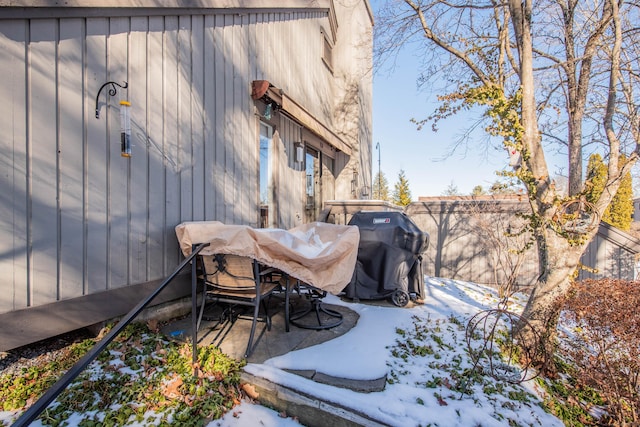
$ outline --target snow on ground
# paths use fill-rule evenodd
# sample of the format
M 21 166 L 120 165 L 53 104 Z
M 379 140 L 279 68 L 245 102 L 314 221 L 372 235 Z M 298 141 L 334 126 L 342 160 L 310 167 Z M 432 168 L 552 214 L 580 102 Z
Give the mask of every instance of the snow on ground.
M 562 426 L 563 422 L 541 409 L 539 393 L 532 380 L 516 386 L 497 381 L 488 376 L 475 375 L 475 381 L 468 380 L 473 367 L 466 351 L 465 327 L 469 319 L 478 312 L 496 307 L 499 301 L 494 290 L 476 284 L 446 279 L 427 278 L 425 304 L 407 308 L 345 302 L 330 294 L 324 301 L 328 303 L 347 306 L 358 313 L 360 317 L 355 327 L 344 335 L 324 343 L 270 359 L 262 364 L 249 364 L 245 368 L 248 372 L 328 401 L 346 405 L 390 426 L 466 427 L 470 426 L 495 427 L 524 426 Z M 280 426 L 289 427 L 299 425 L 298 421 L 248 401 L 244 401 L 221 419 L 210 422 L 208 427 Z M 284 371 L 284 369 L 311 369 L 333 376 L 362 380 L 387 377 L 386 387 L 382 392 L 362 393 L 318 383 Z M 517 295 L 511 310 L 519 311 L 527 298 Z M 10 421 L 12 413 L 0 412 L 0 421 Z
M 230 411 L 221 419 L 210 422 L 207 427 L 242 426 L 245 427 L 253 426 L 272 427 L 300 427 L 299 423 L 293 419 L 281 416 L 276 412 L 263 406 L 246 401 L 243 401 L 242 404 L 237 406 L 234 410 Z
M 385 307 L 345 302 L 330 295 L 325 301 L 331 304 L 346 305 L 361 315 L 357 325 L 345 335 L 319 345 L 267 360 L 264 364 L 250 364 L 245 369 L 250 373 L 313 395 L 328 401 L 345 404 L 383 423 L 393 426 L 544 426 L 562 426 L 563 422 L 541 409 L 538 391 L 531 380 L 516 386 L 500 382 L 484 376 L 481 383 L 461 384 L 456 374 L 473 367 L 466 353 L 465 324 L 478 311 L 494 308 L 499 301 L 494 290 L 470 283 L 445 279 L 427 278 L 425 304 L 409 308 Z M 276 412 L 245 402 L 221 419 L 210 423 L 208 427 L 234 427 L 250 425 L 283 426 L 297 425 L 293 419 L 283 418 Z M 317 383 L 284 371 L 286 369 L 311 369 L 333 376 L 356 379 L 375 379 L 387 374 L 388 382 L 383 392 L 361 393 Z M 520 296 L 512 310 L 518 311 L 526 297 Z M 411 342 L 413 351 L 405 351 L 407 347 L 398 344 Z

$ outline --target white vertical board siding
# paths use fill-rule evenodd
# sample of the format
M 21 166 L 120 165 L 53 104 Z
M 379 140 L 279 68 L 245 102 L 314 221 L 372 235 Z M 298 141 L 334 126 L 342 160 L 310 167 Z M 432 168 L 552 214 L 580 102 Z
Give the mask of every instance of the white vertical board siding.
M 223 19 L 222 36 L 218 42 L 222 43 L 223 53 L 224 86 L 222 91 L 224 102 L 224 108 L 222 112 L 224 119 L 222 140 L 230 142 L 227 144 L 221 144 L 225 147 L 224 158 L 224 170 L 225 174 L 224 189 L 224 202 L 225 206 L 224 221 L 228 223 L 232 223 L 239 208 L 238 194 L 240 190 L 240 186 L 239 177 L 236 173 L 236 161 L 237 151 L 241 148 L 235 142 L 238 129 L 233 119 L 234 113 L 233 109 L 228 108 L 229 105 L 234 105 L 236 71 L 232 59 L 235 54 L 237 32 L 234 27 L 236 18 L 234 15 L 224 15 Z
M 259 193 L 259 118 L 257 116 L 257 110 L 250 96 L 247 100 L 247 122 L 246 135 L 247 141 L 254 141 L 247 145 L 249 156 L 247 165 L 248 169 L 256 172 L 247 176 L 247 184 L 250 190 L 247 194 L 247 203 L 251 206 L 260 206 Z M 262 75 L 258 65 L 258 53 L 259 15 L 252 13 L 248 15 L 247 36 L 247 46 L 248 54 L 247 58 L 248 84 L 250 85 L 252 80 L 258 80 L 258 75 Z M 259 209 L 252 211 L 250 208 L 245 215 L 246 223 L 254 227 L 260 227 L 260 219 Z
M 58 156 L 57 89 L 56 81 L 58 24 L 56 20 L 50 19 L 30 21 L 29 42 L 28 94 L 25 101 L 28 117 L 27 151 L 30 156 L 29 175 L 27 179 L 30 185 L 29 194 L 31 205 L 29 223 L 30 230 L 29 235 L 31 280 L 40 286 L 30 288 L 30 299 L 32 304 L 38 305 L 58 299 L 59 259 L 59 246 L 58 185 L 59 179 Z
M 165 213 L 163 230 L 165 234 L 164 243 L 165 273 L 173 266 L 178 258 L 175 231 L 166 225 L 180 223 L 181 208 L 180 203 L 181 199 L 180 188 L 180 169 L 183 165 L 179 156 L 179 146 L 180 130 L 178 100 L 178 81 L 180 71 L 178 67 L 179 49 L 178 18 L 174 16 L 166 16 L 164 20 L 163 61 L 162 68 L 163 76 L 162 80 L 163 100 L 162 105 L 164 133 L 163 145 L 167 163 L 164 177 L 166 186 L 164 195 L 165 203 L 164 209 Z
M 215 107 L 233 127 L 233 97 L 216 106 L 213 33 L 204 22 L 213 23 L 215 16 L 184 16 L 10 20 L 0 20 L 0 66 L 5 77 L 1 83 L 3 133 L 0 137 L 2 176 L 2 215 L 0 222 L 2 256 L 0 260 L 0 313 L 166 277 L 181 259 L 173 227 L 184 220 L 221 219 L 217 215 L 223 193 L 216 186 L 215 155 L 226 140 L 214 138 Z M 132 158 L 120 156 L 120 99 L 131 101 Z M 99 119 L 95 118 L 95 100 L 101 85 L 109 81 L 130 85 L 111 97 L 106 86 L 98 99 Z M 256 210 L 256 203 L 245 202 L 238 210 Z M 252 140 L 244 161 L 255 159 Z M 240 84 L 245 91 L 249 77 L 246 70 Z M 250 95 L 231 85 L 237 97 Z M 247 112 L 238 127 L 249 124 Z M 242 161 L 230 173 L 241 173 Z M 222 89 L 227 84 L 224 74 L 219 82 Z M 253 190 L 243 192 L 231 186 L 232 191 L 242 195 Z M 237 145 L 248 145 L 241 139 L 235 139 Z M 247 100 L 238 109 L 250 107 Z
M 26 66 L 27 58 L 28 22 L 20 20 L 6 22 L 0 33 L 0 72 L 3 77 L 0 86 L 0 128 L 4 131 L 0 133 L 0 240 L 0 262 L 1 298 L 0 309 L 6 311 L 19 307 L 27 306 L 30 302 L 30 289 L 25 285 L 30 281 L 29 268 L 29 238 L 28 215 L 31 204 L 29 200 L 28 175 L 29 162 L 27 148 L 27 112 L 23 105 L 26 94 L 27 82 Z
M 80 296 L 84 294 L 84 250 L 84 208 L 85 204 L 84 179 L 85 152 L 83 143 L 84 133 L 84 100 L 82 95 L 84 86 L 83 75 L 84 52 L 83 47 L 84 31 L 84 19 L 69 19 L 59 29 L 57 85 L 58 97 L 56 108 L 58 112 L 58 165 L 59 221 L 60 245 L 58 250 L 59 258 L 59 283 L 64 285 L 60 287 L 60 299 Z
M 236 141 L 244 141 L 245 131 L 248 125 L 245 112 L 248 107 L 247 103 L 250 86 L 248 79 L 248 42 L 246 30 L 247 15 L 238 15 L 234 14 L 231 26 L 233 37 L 230 45 L 232 54 L 225 58 L 231 63 L 232 75 L 231 98 L 236 110 L 232 112 L 237 120 L 232 120 L 233 125 L 230 129 L 229 138 L 225 144 L 234 146 L 233 158 L 234 196 L 235 202 L 233 208 L 232 217 L 234 222 L 243 222 L 243 216 L 247 214 L 247 196 L 248 190 L 246 173 L 241 171 L 248 171 L 247 154 L 250 144 L 237 144 Z
M 190 103 L 192 158 L 192 220 L 205 220 L 205 172 L 206 168 L 205 159 L 205 152 L 207 148 L 204 139 L 205 122 L 204 117 L 205 110 L 204 93 L 204 52 L 206 48 L 204 37 L 204 16 L 192 16 L 191 46 L 191 68 L 192 72 L 190 93 L 192 99 Z
M 215 218 L 225 222 L 226 206 L 234 201 L 228 199 L 227 187 L 225 184 L 227 180 L 226 153 L 228 148 L 221 142 L 225 140 L 226 124 L 227 120 L 226 113 L 226 100 L 225 81 L 229 77 L 225 66 L 225 55 L 229 54 L 225 46 L 225 16 L 221 15 L 216 15 L 213 20 L 213 32 L 212 37 L 213 51 L 213 76 L 209 74 L 208 77 L 214 80 L 214 88 L 215 104 L 212 109 L 211 113 L 213 117 L 212 123 L 215 130 L 213 143 L 215 147 L 215 163 L 211 165 L 214 172 L 214 179 L 213 184 L 216 191 L 215 196 Z
M 85 183 L 85 226 L 86 256 L 85 267 L 86 271 L 84 287 L 89 294 L 107 289 L 108 263 L 108 200 L 107 184 L 108 180 L 107 155 L 111 142 L 107 124 L 108 110 L 106 106 L 108 99 L 103 92 L 98 100 L 100 119 L 94 119 L 95 99 L 102 84 L 107 82 L 107 39 L 109 20 L 105 18 L 88 18 L 86 22 L 86 37 L 84 50 L 86 55 L 85 79 L 86 83 L 86 137 L 84 141 L 85 159 L 84 169 Z M 29 282 L 30 287 L 37 286 L 37 282 Z
M 109 142 L 108 156 L 106 160 L 108 167 L 108 181 L 107 185 L 108 201 L 108 266 L 107 285 L 108 289 L 121 287 L 128 284 L 130 252 L 129 241 L 129 220 L 131 189 L 131 160 L 121 156 L 120 133 L 120 99 L 126 99 L 128 91 L 121 89 L 116 97 L 107 97 L 109 103 L 105 117 L 108 126 Z M 129 81 L 127 65 L 128 57 L 129 25 L 129 18 L 111 18 L 109 24 L 107 67 L 109 80 Z
M 177 114 L 178 132 L 177 136 L 179 172 L 178 178 L 180 187 L 180 200 L 178 204 L 180 208 L 179 218 L 193 218 L 192 192 L 193 188 L 193 159 L 191 111 L 191 79 L 192 75 L 191 60 L 191 16 L 179 16 L 178 21 L 177 55 L 178 61 L 176 69 L 177 105 Z
M 251 129 L 254 122 L 251 112 L 253 103 L 250 96 L 251 89 L 250 56 L 251 47 L 249 34 L 251 29 L 249 15 L 245 14 L 236 17 L 237 23 L 235 27 L 239 33 L 238 47 L 235 52 L 239 57 L 235 60 L 237 71 L 234 81 L 235 89 L 234 105 L 237 105 L 238 122 L 239 126 L 236 140 L 245 141 L 240 146 L 242 150 L 240 158 L 240 170 L 237 174 L 243 179 L 235 191 L 240 191 L 240 208 L 235 217 L 239 219 L 241 223 L 257 226 L 257 201 L 258 187 L 255 177 L 258 173 L 256 167 L 258 154 L 256 149 L 258 141 L 257 136 Z
M 204 218 L 216 218 L 217 197 L 220 192 L 218 185 L 220 174 L 216 164 L 216 154 L 217 150 L 216 139 L 216 106 L 217 102 L 216 95 L 216 83 L 215 72 L 216 68 L 214 35 L 215 17 L 210 15 L 204 17 L 203 28 L 202 54 L 203 66 L 203 110 L 202 114 L 203 126 L 203 178 L 205 187 L 203 191 L 207 194 L 204 198 Z
M 0 92 L 2 99 L 0 146 L 0 213 L 0 313 L 39 305 L 167 277 L 182 259 L 173 227 L 185 220 L 214 220 L 258 226 L 259 179 L 258 120 L 250 94 L 252 80 L 263 79 L 276 84 L 330 128 L 333 123 L 333 77 L 322 64 L 321 28 L 329 29 L 326 12 L 218 13 L 212 9 L 159 16 L 163 9 L 156 8 L 153 15 L 20 19 L 5 19 L 0 13 Z M 283 184 L 281 211 L 288 227 L 296 224 L 297 213 L 304 209 L 304 172 L 292 162 L 292 143 L 298 139 L 298 125 L 292 122 L 281 133 L 279 182 Z M 131 102 L 132 157 L 120 156 L 120 99 Z M 101 86 L 108 81 L 130 85 L 112 97 L 105 86 L 98 99 L 99 120 L 95 118 L 96 97 Z M 340 170 L 347 159 L 337 155 L 336 167 Z
M 129 192 L 128 196 L 129 210 L 128 226 L 129 230 L 128 236 L 130 252 L 130 265 L 128 273 L 128 283 L 141 283 L 148 280 L 148 267 L 149 263 L 148 252 L 149 217 L 150 209 L 149 205 L 151 184 L 149 181 L 150 171 L 149 163 L 151 158 L 151 149 L 147 145 L 145 135 L 148 128 L 148 117 L 149 107 L 146 88 L 148 87 L 147 74 L 148 67 L 147 60 L 147 36 L 149 32 L 149 20 L 145 17 L 132 17 L 131 22 L 131 29 L 130 33 L 128 90 L 122 93 L 128 95 L 129 101 L 133 103 L 130 108 L 131 116 L 131 150 L 133 162 L 131 162 Z M 162 257 L 152 259 L 153 263 Z
M 166 189 L 165 171 L 175 166 L 175 160 L 167 156 L 165 151 L 164 124 L 164 97 L 163 66 L 164 62 L 163 43 L 164 17 L 151 17 L 148 24 L 149 30 L 146 40 L 147 52 L 147 63 L 146 76 L 147 82 L 146 99 L 140 99 L 139 103 L 145 101 L 147 124 L 136 133 L 135 143 L 145 147 L 148 154 L 148 183 L 149 187 L 147 193 L 148 200 L 147 269 L 147 278 L 151 279 L 160 275 L 165 275 L 170 268 L 164 255 L 167 241 L 171 239 L 170 233 L 165 233 L 166 225 L 165 197 Z

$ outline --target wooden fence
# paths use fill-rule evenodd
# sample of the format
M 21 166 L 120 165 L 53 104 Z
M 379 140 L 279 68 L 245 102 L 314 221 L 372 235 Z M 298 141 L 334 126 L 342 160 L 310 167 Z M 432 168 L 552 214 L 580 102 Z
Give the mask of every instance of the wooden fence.
M 526 198 L 517 196 L 496 198 L 487 196 L 482 197 L 460 197 L 422 198 L 417 202 L 413 202 L 404 209 L 386 202 L 376 201 L 332 201 L 325 204 L 326 219 L 330 222 L 347 224 L 353 214 L 361 210 L 387 210 L 404 211 L 418 226 L 430 236 L 429 246 L 423 257 L 423 271 L 427 276 L 443 277 L 492 285 L 504 284 L 511 273 L 515 273 L 517 285 L 526 287 L 534 284 L 539 274 L 538 258 L 535 245 L 528 247 L 529 235 L 519 232 L 523 230 L 523 219 L 517 214 L 530 211 Z M 633 280 L 635 276 L 635 260 L 640 251 L 640 241 L 632 236 L 607 224 L 602 223 L 597 234 L 583 255 L 581 263 L 589 269 L 580 271 L 579 279 L 607 277 Z

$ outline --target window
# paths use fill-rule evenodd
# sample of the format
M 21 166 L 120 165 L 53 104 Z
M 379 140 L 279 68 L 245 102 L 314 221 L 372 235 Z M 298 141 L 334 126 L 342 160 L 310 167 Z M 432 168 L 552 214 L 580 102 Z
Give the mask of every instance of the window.
M 307 148 L 305 160 L 306 182 L 305 189 L 306 187 L 307 204 L 307 209 L 314 209 L 317 198 L 317 193 L 319 182 L 320 169 L 318 152 L 310 148 Z
M 316 221 L 320 212 L 320 208 L 322 204 L 321 175 L 321 163 L 320 153 L 316 150 L 310 147 L 307 147 L 305 155 L 305 169 L 306 181 L 305 185 L 306 195 L 306 207 L 305 211 L 306 217 L 306 222 L 311 222 Z
M 333 72 L 333 45 L 330 40 L 328 35 L 324 31 L 322 32 L 323 38 L 323 55 L 322 59 L 329 69 Z
M 260 228 L 274 227 L 275 216 L 273 174 L 273 131 L 272 127 L 260 121 L 260 138 L 259 155 L 260 159 L 259 164 L 259 181 L 260 201 L 259 205 L 260 213 Z

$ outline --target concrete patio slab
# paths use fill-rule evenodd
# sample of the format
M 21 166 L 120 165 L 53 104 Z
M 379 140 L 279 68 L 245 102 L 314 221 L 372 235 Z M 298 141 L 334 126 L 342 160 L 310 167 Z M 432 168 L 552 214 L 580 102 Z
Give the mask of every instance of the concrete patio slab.
M 260 337 L 259 334 L 264 324 L 259 323 L 256 333 L 257 344 L 254 351 L 247 359 L 248 363 L 260 364 L 271 358 L 328 341 L 344 334 L 354 327 L 358 320 L 358 314 L 347 307 L 327 304 L 327 307 L 342 314 L 343 322 L 338 326 L 328 329 L 320 330 L 304 329 L 291 324 L 290 331 L 286 333 L 284 314 L 284 295 L 276 294 L 270 299 L 268 308 L 272 316 L 271 330 L 265 330 Z M 251 324 L 250 320 L 239 319 L 231 325 L 219 323 L 218 319 L 221 314 L 221 306 L 212 306 L 206 309 L 203 319 L 217 319 L 215 320 L 203 320 L 198 333 L 198 346 L 216 345 L 226 354 L 239 360 L 243 358 L 247 345 Z M 313 372 L 306 374 L 300 371 L 296 373 L 322 383 L 329 384 L 361 391 L 374 391 L 384 389 L 385 377 L 373 382 L 367 381 L 357 384 Z M 179 341 L 191 341 L 191 317 L 189 316 L 166 324 L 161 331 L 170 338 Z M 291 297 L 291 313 L 304 309 L 309 303 L 307 296 L 294 294 Z M 313 312 L 307 316 L 314 316 Z M 308 321 L 314 323 L 313 318 Z

